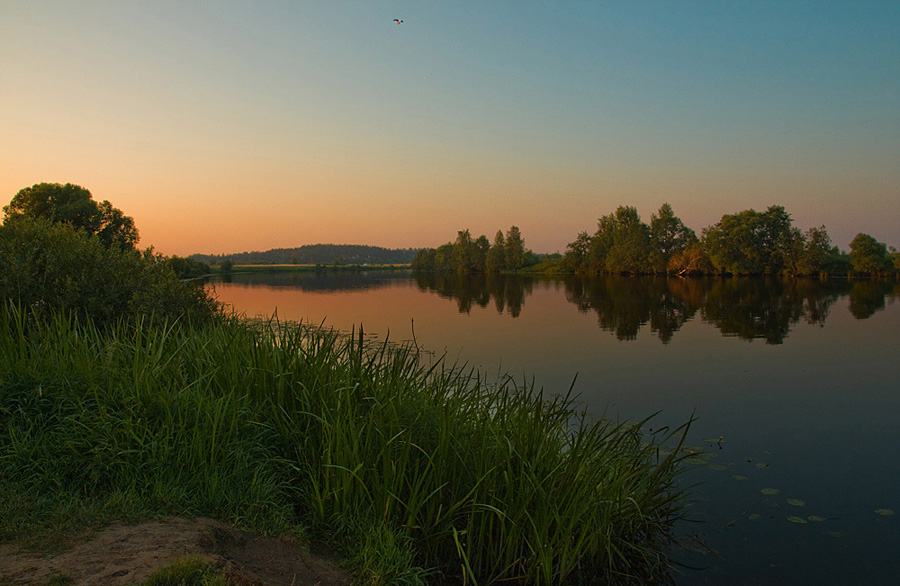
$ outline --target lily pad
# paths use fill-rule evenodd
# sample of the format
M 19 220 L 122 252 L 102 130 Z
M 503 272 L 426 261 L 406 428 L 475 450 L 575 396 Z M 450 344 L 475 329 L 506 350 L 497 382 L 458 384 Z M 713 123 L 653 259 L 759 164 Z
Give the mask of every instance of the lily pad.
M 793 523 L 800 524 L 807 524 L 807 520 L 802 518 L 803 517 L 792 516 L 788 516 L 787 520 Z
M 805 506 L 805 502 L 801 500 L 797 499 L 786 499 L 786 502 L 792 506 L 801 507 Z
M 718 443 L 726 441 L 721 437 L 711 437 L 709 438 L 703 438 L 702 442 L 709 443 Z
M 755 464 L 757 468 L 768 468 L 770 464 L 759 462 Z
M 735 480 L 741 481 L 745 481 L 749 479 L 748 478 L 744 476 L 740 475 L 734 475 L 731 477 Z
M 763 488 L 762 490 L 761 488 L 761 493 L 767 495 L 776 495 L 780 493 L 780 489 L 768 488 Z
M 843 537 L 843 533 L 835 531 L 829 531 L 825 533 L 825 534 L 831 537 L 835 537 L 838 538 Z
M 753 521 L 754 521 L 758 520 L 761 516 L 759 514 L 753 513 L 755 514 L 751 514 L 748 516 L 748 520 Z
M 822 522 L 826 520 L 825 518 L 815 515 L 811 515 L 807 517 L 807 520 L 813 522 Z
M 716 470 L 725 470 L 728 469 L 724 466 L 714 464 L 710 464 L 707 466 L 709 469 Z
M 893 510 L 889 509 L 876 509 L 874 512 L 879 515 L 884 516 L 891 516 L 895 514 Z

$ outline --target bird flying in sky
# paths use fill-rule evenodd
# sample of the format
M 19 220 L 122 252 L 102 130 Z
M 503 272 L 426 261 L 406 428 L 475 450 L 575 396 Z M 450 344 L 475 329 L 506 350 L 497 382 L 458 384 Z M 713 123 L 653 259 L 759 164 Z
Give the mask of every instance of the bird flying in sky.
M 404 22 L 403 20 L 397 19 L 396 18 L 392 20 L 399 25 L 400 24 Z

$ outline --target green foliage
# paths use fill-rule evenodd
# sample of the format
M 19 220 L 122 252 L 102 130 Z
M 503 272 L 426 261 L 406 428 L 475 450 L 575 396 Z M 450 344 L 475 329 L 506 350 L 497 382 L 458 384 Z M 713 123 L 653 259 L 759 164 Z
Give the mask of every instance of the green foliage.
M 568 244 L 566 250 L 564 257 L 564 265 L 566 269 L 572 272 L 581 272 L 585 270 L 587 266 L 587 262 L 591 247 L 592 242 L 591 237 L 586 231 L 582 231 L 573 242 Z
M 448 243 L 435 249 L 424 249 L 419 251 L 411 264 L 412 271 L 425 272 L 455 273 L 460 275 L 493 274 L 509 270 L 519 270 L 537 265 L 540 261 L 539 257 L 524 247 L 524 241 L 517 226 L 512 226 L 505 237 L 502 231 L 497 232 L 492 245 L 484 234 L 473 240 L 470 230 L 458 231 L 457 239 L 452 243 Z
M 505 268 L 511 270 L 518 270 L 524 266 L 524 255 L 525 253 L 524 240 L 521 235 L 519 228 L 512 225 L 506 234 L 505 243 Z
M 176 255 L 168 258 L 168 263 L 177 277 L 181 279 L 185 279 L 194 278 L 210 274 L 210 267 L 205 263 L 200 262 L 190 258 L 183 258 Z
M 620 206 L 615 213 L 599 217 L 597 231 L 592 235 L 582 231 L 567 247 L 563 263 L 566 270 L 577 273 L 594 274 L 636 274 L 663 273 L 671 269 L 670 262 L 676 256 L 682 262 L 685 251 L 696 242 L 696 236 L 674 213 L 669 204 L 663 204 L 657 214 L 651 215 L 651 226 L 643 223 L 634 207 Z M 678 267 L 675 272 L 684 271 L 687 267 Z
M 486 255 L 485 272 L 495 274 L 501 272 L 506 269 L 506 245 L 504 236 L 502 231 L 499 229 L 495 236 L 493 244 L 490 247 Z
M 353 553 L 350 557 L 349 564 L 360 578 L 360 582 L 372 586 L 427 586 L 429 576 L 434 573 L 416 565 L 416 554 L 412 538 L 404 531 L 393 528 L 383 521 L 368 522 L 362 521 L 353 530 L 351 539 L 353 543 Z
M 222 571 L 218 570 L 212 562 L 200 556 L 194 555 L 190 556 L 184 556 L 171 564 L 155 571 L 149 576 L 142 586 L 230 586 L 230 582 Z
M 664 203 L 656 214 L 651 215 L 650 232 L 650 263 L 652 271 L 658 273 L 665 273 L 668 269 L 669 262 L 674 255 L 682 253 L 697 240 L 696 234 L 681 221 L 674 213 L 670 204 Z
M 15 221 L 20 218 L 43 219 L 56 223 L 64 223 L 98 237 L 99 241 L 106 247 L 122 250 L 134 249 L 138 239 L 138 232 L 131 217 L 125 216 L 122 211 L 112 206 L 109 201 L 95 202 L 87 189 L 74 184 L 40 183 L 20 190 L 3 210 L 6 216 L 5 222 Z
M 710 261 L 705 248 L 699 241 L 695 241 L 687 245 L 683 251 L 673 253 L 667 265 L 667 269 L 670 274 L 682 275 L 706 275 L 711 274 L 715 271 Z
M 707 275 L 711 274 L 816 276 L 847 275 L 851 270 L 852 258 L 833 246 L 824 226 L 809 229 L 805 232 L 792 226 L 791 217 L 782 206 L 773 205 L 761 213 L 751 209 L 734 214 L 725 214 L 718 223 L 703 230 L 702 240 L 675 215 L 670 205 L 666 203 L 653 215 L 649 226 L 641 222 L 636 208 L 621 205 L 614 213 L 599 217 L 597 231 L 592 235 L 582 231 L 568 246 L 559 269 L 567 272 L 587 274 L 644 274 Z M 859 241 L 856 272 L 863 274 L 885 274 L 893 271 L 893 257 L 870 243 Z
M 791 219 L 782 206 L 772 206 L 762 213 L 749 209 L 736 214 L 722 216 L 720 222 L 703 230 L 703 244 L 709 258 L 717 272 L 744 275 L 777 274 L 785 268 L 785 261 L 793 247 L 797 234 L 791 227 Z
M 892 268 L 890 260 L 887 255 L 887 247 L 868 234 L 858 233 L 850 244 L 850 256 L 852 267 L 855 272 L 867 275 L 876 276 L 886 272 Z
M 605 229 L 610 230 L 610 234 L 602 236 L 611 242 L 605 260 L 605 271 L 611 273 L 621 273 L 640 274 L 650 271 L 649 260 L 651 248 L 649 227 L 641 221 L 635 207 L 623 206 L 618 208 L 613 219 L 605 225 Z
M 35 321 L 24 308 L 0 309 L 0 481 L 9 500 L 10 528 L 19 525 L 34 501 L 122 503 L 135 515 L 155 513 L 206 515 L 273 530 L 304 521 L 316 531 L 340 537 L 355 551 L 364 575 L 381 583 L 417 584 L 429 568 L 482 584 L 513 578 L 542 585 L 564 583 L 579 566 L 585 578 L 610 582 L 620 575 L 659 580 L 669 571 L 663 549 L 680 508 L 676 456 L 657 457 L 660 438 L 643 438 L 640 424 L 618 424 L 581 418 L 570 396 L 546 398 L 539 391 L 507 382 L 487 386 L 479 376 L 437 363 L 429 366 L 412 345 L 368 344 L 366 338 L 273 322 L 255 325 L 221 319 L 202 329 L 142 318 L 104 330 L 55 313 Z
M 585 255 L 586 234 L 582 232 L 577 240 L 569 245 L 569 262 L 574 264 L 581 260 L 578 272 L 585 272 L 590 274 L 609 273 L 626 273 L 639 274 L 649 271 L 650 241 L 650 228 L 641 222 L 636 209 L 632 207 L 620 206 L 615 213 L 599 218 L 597 231 L 591 238 Z
M 472 274 L 478 270 L 478 256 L 476 246 L 471 236 L 469 230 L 458 231 L 458 236 L 453 246 L 451 255 L 453 268 L 458 274 Z
M 13 302 L 40 312 L 68 311 L 101 324 L 111 324 L 122 317 L 155 314 L 161 318 L 207 321 L 217 312 L 217 305 L 200 285 L 181 282 L 165 259 L 149 250 L 141 254 L 135 250 L 105 247 L 98 237 L 73 228 L 66 223 L 56 223 L 40 218 L 23 217 L 0 226 L 0 296 L 4 304 Z

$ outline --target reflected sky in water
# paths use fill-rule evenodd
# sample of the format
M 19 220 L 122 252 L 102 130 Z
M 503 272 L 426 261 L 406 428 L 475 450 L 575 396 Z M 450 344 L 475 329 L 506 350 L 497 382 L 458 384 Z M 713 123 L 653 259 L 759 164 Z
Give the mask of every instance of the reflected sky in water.
M 532 380 L 548 394 L 564 393 L 572 383 L 589 412 L 619 419 L 641 419 L 659 411 L 647 427 L 675 426 L 696 416 L 687 443 L 716 455 L 684 476 L 685 483 L 698 483 L 688 516 L 695 522 L 680 525 L 683 549 L 676 552 L 675 559 L 704 571 L 685 570 L 678 584 L 803 584 L 892 583 L 900 567 L 900 423 L 900 302 L 900 288 L 893 282 L 736 279 L 701 280 L 616 278 L 575 279 L 412 277 L 404 272 L 306 273 L 240 276 L 214 284 L 219 299 L 249 316 L 278 314 L 280 318 L 309 321 L 347 330 L 363 324 L 365 330 L 397 341 L 415 336 L 418 345 L 495 377 L 507 372 L 520 380 Z M 895 509 L 895 516 L 877 516 L 875 509 Z M 804 507 L 791 506 L 786 499 L 802 500 Z M 702 441 L 722 436 L 721 446 Z M 762 488 L 778 489 L 778 495 L 764 495 Z M 803 518 L 806 524 L 790 522 L 787 517 Z

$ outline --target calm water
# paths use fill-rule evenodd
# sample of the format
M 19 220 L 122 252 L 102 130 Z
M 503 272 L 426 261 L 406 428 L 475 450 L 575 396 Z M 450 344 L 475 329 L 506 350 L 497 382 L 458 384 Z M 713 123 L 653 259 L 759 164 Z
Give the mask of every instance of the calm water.
M 306 273 L 236 276 L 213 284 L 219 299 L 249 316 L 278 314 L 280 318 L 321 322 L 339 329 L 359 328 L 396 340 L 416 338 L 418 345 L 494 376 L 507 371 L 552 393 L 564 393 L 574 380 L 580 399 L 592 413 L 614 418 L 641 419 L 659 411 L 647 427 L 675 426 L 695 416 L 688 443 L 714 455 L 683 476 L 683 483 L 695 484 L 689 518 L 678 530 L 684 548 L 673 554 L 680 563 L 703 570 L 684 569 L 678 584 L 895 584 L 900 571 L 900 317 L 900 288 L 897 284 L 801 281 L 643 279 L 417 278 L 405 273 L 372 272 L 320 274 Z M 875 513 L 885 508 L 898 512 L 892 516 Z

